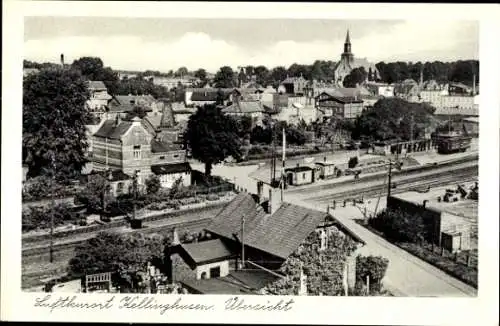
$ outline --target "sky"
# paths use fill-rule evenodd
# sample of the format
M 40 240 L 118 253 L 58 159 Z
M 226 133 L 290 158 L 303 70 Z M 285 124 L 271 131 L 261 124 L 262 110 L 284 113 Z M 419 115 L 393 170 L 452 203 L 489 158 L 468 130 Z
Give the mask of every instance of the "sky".
M 67 63 L 84 56 L 100 57 L 105 65 L 117 70 L 158 70 L 164 72 L 184 66 L 191 70 L 203 68 L 214 74 L 221 66 L 228 65 L 234 68 L 245 65 L 264 65 L 270 68 L 277 66 L 289 66 L 294 63 L 311 64 L 316 60 L 327 60 L 338 61 L 343 48 L 346 32 L 349 28 L 353 54 L 376 63 L 380 61 L 446 61 L 478 59 L 479 25 L 476 21 L 462 21 L 342 20 L 279 19 L 206 19 L 72 17 L 26 17 L 24 27 L 24 59 L 39 62 L 57 62 L 62 52 Z

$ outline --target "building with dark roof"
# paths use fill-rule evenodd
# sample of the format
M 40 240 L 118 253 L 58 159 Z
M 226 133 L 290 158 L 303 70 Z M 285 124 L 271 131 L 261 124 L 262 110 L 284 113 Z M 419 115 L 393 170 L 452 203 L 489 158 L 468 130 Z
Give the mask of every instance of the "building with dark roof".
M 285 169 L 286 179 L 288 185 L 293 185 L 297 186 L 302 185 L 314 183 L 315 179 L 315 169 L 308 166 L 301 166 L 300 167 L 298 163 L 297 166 L 292 168 Z
M 342 89 L 337 89 L 331 92 L 324 92 L 316 97 L 316 106 L 319 118 L 327 117 L 328 118 L 334 117 L 340 119 L 354 119 L 361 115 L 364 109 L 363 100 L 359 90 L 344 88 Z
M 172 115 L 168 113 L 168 106 L 164 106 L 162 116 L 149 117 L 142 119 L 136 117 L 131 120 L 122 120 L 119 114 L 115 119 L 103 121 L 92 137 L 92 156 L 93 167 L 95 171 L 119 170 L 132 177 L 137 171 L 139 184 L 143 185 L 146 179 L 153 174 L 158 176 L 162 187 L 169 188 L 181 177 L 183 184 L 187 186 L 191 185 L 191 168 L 187 162 L 186 153 L 178 136 L 179 132 Z
M 185 105 L 190 107 L 195 106 L 202 106 L 206 104 L 212 104 L 216 103 L 218 97 L 218 93 L 220 92 L 225 103 L 231 100 L 234 88 L 187 88 L 185 91 Z

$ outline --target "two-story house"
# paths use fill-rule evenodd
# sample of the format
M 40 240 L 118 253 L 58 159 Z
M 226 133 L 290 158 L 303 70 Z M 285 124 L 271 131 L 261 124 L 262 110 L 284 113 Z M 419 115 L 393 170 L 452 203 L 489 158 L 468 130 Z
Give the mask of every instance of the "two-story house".
M 360 95 L 354 92 L 351 96 L 347 96 L 342 92 L 337 92 L 333 93 L 329 92 L 322 92 L 316 99 L 316 105 L 318 112 L 318 117 L 326 118 L 335 117 L 339 119 L 353 119 L 361 115 L 364 108 L 363 101 Z
M 93 152 L 92 159 L 94 171 L 121 170 L 127 175 L 132 176 L 137 172 L 138 182 L 141 186 L 152 173 L 158 176 L 163 187 L 169 188 L 177 179 L 182 178 L 183 184 L 187 186 L 191 184 L 191 168 L 186 158 L 186 154 L 178 137 L 179 133 L 176 128 L 172 126 L 165 109 L 158 124 L 150 117 L 143 119 L 136 117 L 129 121 L 123 120 L 118 114 L 114 120 L 107 120 L 102 123 L 99 129 L 93 136 Z

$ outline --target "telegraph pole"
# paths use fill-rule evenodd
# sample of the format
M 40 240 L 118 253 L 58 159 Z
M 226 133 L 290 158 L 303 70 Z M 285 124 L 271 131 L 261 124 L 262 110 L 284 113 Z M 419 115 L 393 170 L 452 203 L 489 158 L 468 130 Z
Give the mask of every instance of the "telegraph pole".
M 56 173 L 55 164 L 54 154 L 52 152 L 51 157 L 52 174 L 51 183 L 52 207 L 51 211 L 50 232 L 50 239 L 49 254 L 49 258 L 51 264 L 53 261 L 53 242 L 54 222 L 55 206 L 54 189 L 55 177 Z
M 389 165 L 388 178 L 388 193 L 387 198 L 389 198 L 391 194 L 391 185 L 392 169 L 392 163 L 393 165 L 392 161 L 389 161 Z
M 137 190 L 138 174 L 137 169 L 134 174 L 133 185 L 134 196 L 133 205 L 133 219 L 135 222 L 136 218 L 136 208 L 137 194 Z

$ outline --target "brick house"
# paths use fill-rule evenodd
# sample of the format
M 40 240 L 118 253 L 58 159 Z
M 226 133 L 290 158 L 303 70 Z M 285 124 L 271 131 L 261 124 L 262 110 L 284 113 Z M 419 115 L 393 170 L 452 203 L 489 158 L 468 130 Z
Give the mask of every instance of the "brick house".
M 107 120 L 102 123 L 99 129 L 93 136 L 93 153 L 92 157 L 93 167 L 95 171 L 120 170 L 131 177 L 137 172 L 139 185 L 144 185 L 146 179 L 153 174 L 158 176 L 163 187 L 171 187 L 175 180 L 182 178 L 185 186 L 191 185 L 191 169 L 186 157 L 186 153 L 179 142 L 178 131 L 167 116 L 171 116 L 165 109 L 159 120 L 148 117 L 141 119 L 135 116 L 131 121 L 122 120 L 119 115 L 113 120 Z

